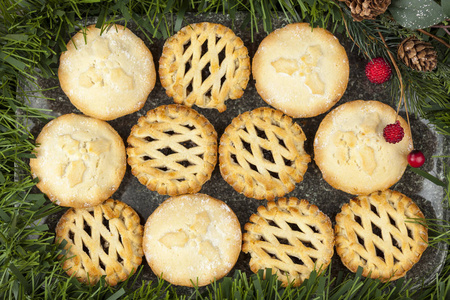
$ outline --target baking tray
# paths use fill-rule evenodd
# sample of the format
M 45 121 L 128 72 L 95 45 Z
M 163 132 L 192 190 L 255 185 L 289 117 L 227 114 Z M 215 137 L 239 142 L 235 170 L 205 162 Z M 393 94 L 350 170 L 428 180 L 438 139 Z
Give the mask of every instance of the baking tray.
M 297 184 L 294 190 L 285 196 L 292 196 L 309 201 L 330 217 L 334 226 L 334 220 L 342 205 L 350 200 L 353 196 L 333 188 L 322 179 L 321 172 L 312 159 L 302 182 Z M 391 99 L 387 86 L 370 83 L 366 77 L 364 71 L 367 60 L 361 57 L 351 41 L 342 35 L 336 34 L 349 56 L 350 74 L 347 90 L 341 99 L 334 107 L 351 100 L 377 100 L 388 104 L 395 108 L 397 99 Z M 411 197 L 418 205 L 427 219 L 447 219 L 447 213 L 442 202 L 445 196 L 444 189 L 407 169 L 401 180 L 391 188 Z M 420 149 L 428 159 L 422 169 L 440 178 L 444 177 L 443 164 L 440 159 L 431 157 L 444 155 L 445 149 L 449 149 L 449 139 L 436 133 L 426 122 L 410 116 L 413 136 L 415 146 Z M 217 165 L 210 180 L 204 184 L 200 192 L 210 195 L 227 203 L 236 214 L 243 228 L 252 213 L 256 212 L 258 206 L 265 205 L 267 201 L 248 198 L 238 193 L 224 181 Z M 126 203 L 136 210 L 143 224 L 156 207 L 169 197 L 149 190 L 132 175 L 128 165 L 126 174 L 119 188 L 112 197 Z M 32 92 L 35 87 L 26 84 L 22 87 L 33 95 L 25 100 L 29 106 L 51 110 L 50 114 L 56 117 L 68 113 L 80 113 L 70 102 L 59 86 L 58 80 L 38 78 L 37 82 L 42 92 Z M 226 101 L 227 109 L 221 113 L 214 109 L 204 109 L 194 106 L 192 107 L 209 119 L 220 137 L 233 118 L 244 112 L 259 107 L 268 106 L 260 97 L 256 91 L 253 79 L 251 77 L 242 99 Z M 445 244 L 439 244 L 434 247 L 428 247 L 421 259 L 406 275 L 406 279 L 412 280 L 415 287 L 433 280 L 440 271 L 444 263 L 447 252 Z M 210 14 L 206 15 L 187 15 L 184 24 L 208 21 L 222 24 L 231 28 L 244 42 L 252 58 L 262 39 L 267 35 L 261 28 L 252 35 L 247 27 L 241 26 L 244 19 L 244 15 L 238 15 L 233 24 L 227 15 Z M 126 142 L 132 126 L 149 110 L 162 105 L 172 104 L 173 100 L 165 94 L 158 77 L 155 88 L 151 92 L 145 105 L 142 109 L 134 113 L 109 122 Z M 307 138 L 304 150 L 313 157 L 313 141 L 317 128 L 326 113 L 313 118 L 294 119 L 303 129 Z M 149 40 L 129 22 L 128 27 L 143 40 L 152 52 L 157 70 L 164 42 L 161 38 Z M 234 269 L 229 273 L 230 277 L 237 269 L 250 274 L 249 261 L 251 257 L 247 254 L 241 253 Z M 157 278 L 147 264 L 144 257 L 141 279 L 155 282 Z M 336 275 L 340 271 L 348 272 L 335 253 L 331 265 L 331 274 Z M 28 120 L 31 133 L 36 137 L 46 123 Z M 63 212 L 49 216 L 45 221 L 52 232 Z M 274 30 L 290 23 L 283 19 L 277 19 L 272 21 Z M 177 292 L 190 294 L 194 289 L 177 287 Z M 85 24 L 93 24 L 96 20 L 89 20 Z

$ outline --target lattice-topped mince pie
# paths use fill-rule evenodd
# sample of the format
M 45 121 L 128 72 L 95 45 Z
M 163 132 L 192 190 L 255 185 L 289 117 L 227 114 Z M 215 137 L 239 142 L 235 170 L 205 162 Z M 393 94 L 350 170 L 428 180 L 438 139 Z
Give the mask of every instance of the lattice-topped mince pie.
M 203 108 L 215 108 L 221 112 L 226 109 L 224 102 L 229 99 L 237 99 L 241 97 L 247 85 L 250 74 L 250 60 L 247 49 L 240 38 L 236 36 L 232 30 L 222 25 L 204 22 L 189 25 L 183 28 L 166 41 L 163 50 L 159 63 L 159 73 L 162 85 L 166 90 L 167 95 L 173 98 L 175 102 L 189 106 L 196 105 Z
M 288 116 L 277 110 L 263 107 L 242 114 L 236 117 L 226 129 L 220 140 L 219 151 L 220 172 L 225 180 L 238 192 L 250 198 L 271 200 L 276 197 L 280 197 L 293 190 L 296 183 L 301 182 L 311 157 L 304 150 L 305 135 L 299 125 Z
M 428 236 L 427 229 L 424 225 L 424 216 L 418 207 L 411 199 L 397 191 L 387 190 L 383 192 L 376 192 L 366 196 L 360 196 L 351 200 L 348 204 L 344 204 L 341 211 L 336 217 L 335 231 L 336 235 L 336 251 L 345 266 L 354 273 L 359 265 L 364 269 L 362 275 L 366 277 L 377 278 L 383 281 L 392 281 L 404 276 L 419 259 L 427 247 Z
M 322 271 L 330 264 L 334 251 L 334 234 L 330 219 L 319 210 L 317 206 L 311 204 L 306 200 L 300 200 L 292 196 L 291 198 L 280 198 L 277 202 L 269 201 L 266 206 L 260 206 L 257 213 L 250 216 L 250 222 L 245 225 L 245 232 L 243 236 L 243 252 L 251 254 L 250 265 L 251 269 L 255 274 L 258 270 L 271 268 L 273 273 L 277 274 L 278 278 L 285 286 L 292 282 L 294 286 L 300 285 L 310 274 L 313 270 Z
M 112 286 L 124 280 L 134 273 L 142 261 L 143 252 L 142 247 L 143 227 L 137 214 L 133 209 L 124 203 L 116 200 L 108 199 L 103 204 L 89 208 L 71 208 L 60 219 L 56 228 L 56 242 L 61 243 L 64 239 L 67 243 L 64 247 L 67 252 L 64 259 L 63 267 L 69 276 L 73 276 L 81 282 L 94 285 L 104 275 L 107 283 Z
M 217 134 L 212 124 L 202 115 L 191 108 L 181 105 L 174 104 L 161 106 L 149 111 L 146 116 L 141 117 L 131 131 L 128 141 L 127 155 L 132 172 L 147 188 L 161 194 L 176 195 L 198 192 L 206 181 L 210 178 L 217 161 Z

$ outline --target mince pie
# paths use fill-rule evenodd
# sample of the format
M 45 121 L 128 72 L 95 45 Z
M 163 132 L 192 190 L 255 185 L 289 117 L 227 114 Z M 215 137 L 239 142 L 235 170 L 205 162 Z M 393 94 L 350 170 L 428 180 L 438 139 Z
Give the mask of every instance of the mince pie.
M 243 236 L 243 252 L 251 254 L 250 265 L 251 269 L 255 274 L 258 270 L 271 268 L 285 286 L 291 283 L 295 286 L 300 285 L 310 274 L 314 270 L 320 272 L 327 268 L 333 255 L 334 243 L 334 234 L 330 219 L 319 210 L 317 206 L 311 204 L 306 200 L 300 200 L 292 196 L 291 198 L 280 198 L 277 202 L 269 201 L 266 206 L 260 206 L 257 213 L 250 216 L 250 222 L 245 225 L 245 232 Z
M 231 209 L 224 202 L 204 194 L 189 194 L 172 197 L 163 202 L 150 216 L 146 222 L 143 241 L 143 249 L 148 263 L 154 274 L 175 285 L 190 286 L 203 286 L 221 278 L 230 272 L 237 260 L 241 251 L 242 235 L 239 220 Z
M 133 209 L 124 203 L 116 200 L 109 199 L 102 204 L 89 208 L 71 208 L 60 219 L 56 228 L 56 241 L 60 243 L 66 241 L 64 248 L 67 251 L 64 258 L 63 267 L 69 276 L 73 276 L 81 282 L 93 285 L 97 283 L 101 277 L 105 276 L 106 283 L 112 286 L 126 279 L 135 272 L 141 263 L 143 254 L 142 245 L 143 227 L 137 214 Z
M 288 116 L 277 110 L 262 107 L 244 113 L 236 117 L 226 129 L 220 140 L 219 151 L 220 172 L 225 180 L 237 191 L 250 198 L 271 200 L 276 197 L 280 197 L 293 190 L 296 183 L 301 182 L 311 157 L 304 150 L 305 135 L 299 125 Z
M 47 123 L 40 132 L 36 140 L 36 158 L 29 159 L 32 176 L 40 179 L 36 186 L 58 205 L 78 208 L 98 205 L 107 199 L 117 190 L 123 179 L 126 169 L 126 154 L 123 140 L 111 125 L 104 121 L 78 114 L 65 114 Z
M 250 74 L 250 60 L 247 49 L 240 38 L 236 36 L 232 30 L 222 25 L 204 22 L 186 26 L 167 40 L 164 45 L 162 55 L 159 62 L 159 73 L 162 85 L 166 90 L 167 95 L 173 98 L 175 102 L 189 106 L 196 105 L 203 108 L 215 108 L 222 113 L 226 108 L 224 102 L 228 99 L 237 99 L 241 97 L 247 85 Z
M 408 164 L 407 156 L 413 149 L 411 132 L 407 122 L 402 117 L 397 115 L 396 111 L 388 105 L 378 101 L 355 100 L 341 105 L 328 113 L 321 123 L 316 133 L 314 143 L 314 159 L 322 174 L 325 181 L 335 188 L 354 195 L 366 195 L 376 191 L 388 189 L 401 178 Z M 383 129 L 389 124 L 395 123 L 397 119 L 404 131 L 404 138 L 396 144 L 388 143 L 383 136 Z
M 146 185 L 148 189 L 171 196 L 189 193 L 195 193 L 199 191 L 204 183 L 209 180 L 217 160 L 217 134 L 212 124 L 202 115 L 191 108 L 181 105 L 173 104 L 161 106 L 149 111 L 146 116 L 142 116 L 138 121 L 137 125 L 133 126 L 128 141 L 127 155 L 132 172 L 142 184 Z
M 156 80 L 156 72 L 152 54 L 143 41 L 127 28 L 118 24 L 113 24 L 98 29 L 95 25 L 91 25 L 75 34 L 67 45 L 67 50 L 61 54 L 58 75 L 61 87 L 73 105 L 85 114 L 103 120 L 111 120 L 137 111 L 143 107 L 149 94 L 153 90 Z
M 261 42 L 254 56 L 252 63 L 252 73 L 258 93 L 268 104 L 292 117 L 300 118 L 314 117 L 327 111 L 340 100 L 346 90 L 349 78 L 349 62 L 345 49 L 334 35 L 325 29 L 321 28 L 312 28 L 309 23 L 293 23 L 272 32 Z
M 383 281 L 392 281 L 404 276 L 419 259 L 427 247 L 428 235 L 427 227 L 424 223 L 424 216 L 416 204 L 408 197 L 396 191 L 388 190 L 381 192 L 376 192 L 366 196 L 360 196 L 343 205 L 341 212 L 337 214 L 335 230 L 336 236 L 336 251 L 345 266 L 354 273 L 360 265 L 363 269 L 362 275 L 366 277 L 377 278 Z

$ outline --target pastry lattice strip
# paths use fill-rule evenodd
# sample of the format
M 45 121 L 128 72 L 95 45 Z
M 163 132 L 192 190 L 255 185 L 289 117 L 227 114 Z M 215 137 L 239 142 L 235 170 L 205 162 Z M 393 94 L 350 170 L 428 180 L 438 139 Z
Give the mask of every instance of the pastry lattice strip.
M 343 206 L 341 213 L 336 216 L 336 223 L 337 246 L 341 255 L 349 259 L 345 264 L 360 264 L 371 269 L 373 277 L 381 277 L 387 279 L 393 276 L 391 280 L 402 276 L 418 260 L 426 246 L 427 235 L 425 226 L 408 219 L 423 218 L 423 215 L 415 204 L 409 198 L 398 192 L 388 190 L 384 192 L 373 193 L 367 196 L 360 196 Z M 367 277 L 369 271 L 362 274 Z
M 203 155 L 207 146 L 200 130 L 197 128 L 190 129 L 189 124 L 171 124 L 158 122 L 157 126 L 161 129 L 158 131 L 153 131 L 151 135 L 145 133 L 143 134 L 135 133 L 134 146 L 139 149 L 135 154 L 141 158 L 143 162 L 142 167 L 148 170 L 149 168 L 154 169 L 149 172 L 158 172 L 157 169 L 162 173 L 171 172 L 175 171 L 178 177 L 172 178 L 180 181 L 187 180 L 194 180 L 196 170 L 192 171 L 190 167 L 204 164 Z M 143 126 L 153 126 L 155 124 L 147 124 Z M 166 156 L 171 158 L 165 161 Z M 158 174 L 163 176 L 165 174 Z
M 294 173 L 296 154 L 295 142 L 291 139 L 286 139 L 287 146 L 281 137 L 287 136 L 286 132 L 288 129 L 279 127 L 281 125 L 272 123 L 268 124 L 263 120 L 257 118 L 251 123 L 245 123 L 243 127 L 238 129 L 235 136 L 230 137 L 232 143 L 235 145 L 235 149 L 241 149 L 241 151 L 233 151 L 232 154 L 236 157 L 235 162 L 242 166 L 253 171 L 250 176 L 255 177 L 262 177 L 259 179 L 263 180 L 268 176 L 281 181 L 285 183 L 298 180 L 297 178 L 290 179 L 290 174 Z
M 245 225 L 245 229 L 243 251 L 251 253 L 250 267 L 255 273 L 260 269 L 271 268 L 285 284 L 293 280 L 297 285 L 307 278 L 312 270 L 323 270 L 329 263 L 333 254 L 334 236 L 329 218 L 319 211 L 317 206 L 311 205 L 306 201 L 292 197 L 288 199 L 282 198 L 277 202 L 269 201 L 267 207 L 259 206 L 257 214 L 253 214 L 250 218 L 250 222 Z
M 248 81 L 249 71 L 248 52 L 243 43 L 231 30 L 221 25 L 206 23 L 188 25 L 166 42 L 163 52 L 160 74 L 163 86 L 168 90 L 168 94 L 173 97 L 175 102 L 189 106 L 196 105 L 206 108 L 217 108 L 220 112 L 226 109 L 224 101 L 228 99 L 236 99 L 241 97 Z M 166 71 L 169 75 L 165 75 Z
M 228 83 L 225 78 L 232 78 L 236 70 L 239 66 L 239 59 L 232 63 L 222 63 L 226 60 L 230 60 L 235 50 L 233 43 L 237 37 L 230 34 L 228 40 L 219 36 L 214 32 L 201 31 L 198 36 L 195 34 L 191 35 L 190 39 L 182 46 L 186 48 L 181 59 L 180 64 L 185 66 L 185 68 L 179 68 L 177 76 L 183 79 L 183 96 L 187 105 L 190 106 L 195 103 L 196 98 L 190 95 L 193 90 L 200 91 L 205 95 L 203 105 L 208 106 L 212 94 L 217 95 L 222 91 L 226 93 Z M 217 70 L 213 73 L 209 70 Z M 196 68 L 191 68 L 191 66 L 196 66 Z M 226 95 L 221 96 L 226 97 Z
M 65 248 L 68 249 L 68 258 L 75 256 L 68 260 L 72 272 L 76 272 L 76 277 L 89 278 L 91 284 L 95 284 L 101 276 L 106 275 L 107 284 L 114 285 L 124 280 L 135 271 L 142 261 L 142 228 L 137 215 L 131 208 L 113 200 L 108 200 L 102 205 L 85 209 L 73 209 L 69 212 L 70 223 L 60 227 L 58 236 L 68 242 Z

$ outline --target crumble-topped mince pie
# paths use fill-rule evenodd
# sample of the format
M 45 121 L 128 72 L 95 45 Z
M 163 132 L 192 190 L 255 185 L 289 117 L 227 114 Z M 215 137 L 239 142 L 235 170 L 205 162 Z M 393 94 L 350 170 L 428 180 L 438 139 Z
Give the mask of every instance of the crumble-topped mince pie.
M 402 117 L 397 115 L 395 110 L 388 105 L 378 101 L 362 100 L 354 100 L 341 105 L 333 109 L 321 122 L 315 136 L 314 145 L 314 159 L 322 174 L 325 181 L 335 188 L 354 195 L 366 195 L 376 191 L 388 189 L 401 178 L 408 164 L 407 156 L 413 149 L 411 132 L 407 122 Z M 383 129 L 388 125 L 398 120 L 404 130 L 404 138 L 396 144 L 388 143 L 383 136 Z
M 236 191 L 250 198 L 271 200 L 276 197 L 280 197 L 293 190 L 296 183 L 301 182 L 311 157 L 304 150 L 305 135 L 299 125 L 288 116 L 279 111 L 270 108 L 262 107 L 242 114 L 236 117 L 226 129 L 220 140 L 219 153 L 220 171 L 225 181 L 229 183 Z
M 143 107 L 156 82 L 156 72 L 152 54 L 143 41 L 127 28 L 117 24 L 111 24 L 100 29 L 92 25 L 78 32 L 67 44 L 67 50 L 61 54 L 58 75 L 61 87 L 73 105 L 85 114 L 103 120 L 111 120 L 137 111 Z
M 427 227 L 423 225 L 424 216 L 418 207 L 411 199 L 397 191 L 388 190 L 381 192 L 376 192 L 366 196 L 360 196 L 343 205 L 341 212 L 337 214 L 335 230 L 336 236 L 336 251 L 345 266 L 354 273 L 360 265 L 363 269 L 362 275 L 366 277 L 377 278 L 383 281 L 392 281 L 404 276 L 419 259 L 427 247 L 428 235 Z
M 137 125 L 133 126 L 128 141 L 127 155 L 132 172 L 147 188 L 161 194 L 176 195 L 198 192 L 206 181 L 210 178 L 217 161 L 217 134 L 212 124 L 202 115 L 191 108 L 181 105 L 174 104 L 161 106 L 149 111 L 146 116 L 142 116 L 138 121 Z
M 134 273 L 142 261 L 143 252 L 142 245 L 143 227 L 137 214 L 131 207 L 120 201 L 109 199 L 102 204 L 89 208 L 71 208 L 60 219 L 56 228 L 56 242 L 61 243 L 64 239 L 67 243 L 64 247 L 67 252 L 64 259 L 63 267 L 69 276 L 74 275 L 79 281 L 93 285 L 104 275 L 107 283 L 112 286 L 124 280 Z
M 346 90 L 349 78 L 349 62 L 345 49 L 334 35 L 325 29 L 321 28 L 312 28 L 309 23 L 294 23 L 273 31 L 261 42 L 253 58 L 252 65 L 252 73 L 258 94 L 270 105 L 280 110 L 291 117 L 300 118 L 314 117 L 325 112 L 338 102 Z
M 250 74 L 250 60 L 247 49 L 240 38 L 236 36 L 232 30 L 222 25 L 204 22 L 189 25 L 183 28 L 166 41 L 163 50 L 159 63 L 159 73 L 162 85 L 166 90 L 167 95 L 174 98 L 175 103 L 184 104 L 190 107 L 194 104 L 203 108 L 215 108 L 220 112 L 226 110 L 225 101 L 229 99 L 237 99 L 241 97 L 247 85 Z
M 280 198 L 277 202 L 269 201 L 266 206 L 260 206 L 257 213 L 250 216 L 250 222 L 245 225 L 245 232 L 243 236 L 243 252 L 251 254 L 250 265 L 251 269 L 255 274 L 258 270 L 271 268 L 285 286 L 292 282 L 294 286 L 300 285 L 310 274 L 313 270 L 322 271 L 328 266 L 333 255 L 334 239 L 334 234 L 330 219 L 319 210 L 317 206 L 311 204 L 306 200 L 300 200 L 292 196 L 291 198 Z
M 36 158 L 29 159 L 32 176 L 39 179 L 37 187 L 48 196 L 50 200 L 61 206 L 78 207 L 87 207 L 99 204 L 109 198 L 119 187 L 126 171 L 126 154 L 123 140 L 111 125 L 104 121 L 82 115 L 72 114 L 65 114 L 47 123 L 40 132 L 36 140 Z
M 224 202 L 204 194 L 189 194 L 172 197 L 163 202 L 150 216 L 145 225 L 143 247 L 146 259 L 154 274 L 163 278 L 172 284 L 186 286 L 203 286 L 221 278 L 230 272 L 237 260 L 241 251 L 242 235 L 239 220 L 231 209 Z

